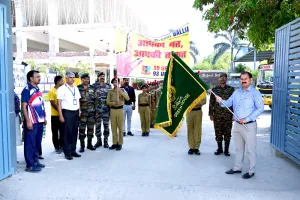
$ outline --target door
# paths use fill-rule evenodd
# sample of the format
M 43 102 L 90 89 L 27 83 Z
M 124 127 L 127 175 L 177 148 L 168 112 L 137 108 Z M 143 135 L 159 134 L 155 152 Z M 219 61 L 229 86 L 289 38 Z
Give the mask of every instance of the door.
M 9 111 L 8 90 L 8 72 L 7 65 L 8 67 L 7 58 L 7 46 L 6 13 L 6 8 L 4 4 L 0 4 L 0 180 L 14 173 L 14 169 L 12 166 L 11 145 L 10 128 Z

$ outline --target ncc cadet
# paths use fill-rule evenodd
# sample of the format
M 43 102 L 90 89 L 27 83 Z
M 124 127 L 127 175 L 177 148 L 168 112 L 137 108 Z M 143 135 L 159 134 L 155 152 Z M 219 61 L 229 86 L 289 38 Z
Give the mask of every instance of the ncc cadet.
M 201 155 L 200 154 L 199 148 L 201 143 L 202 129 L 202 107 L 205 103 L 206 105 L 206 98 L 199 102 L 199 104 L 194 107 L 191 112 L 188 113 L 186 117 L 187 124 L 188 140 L 189 149 L 188 154 L 191 155 L 194 153 L 197 155 Z
M 110 91 L 111 89 L 111 85 L 107 83 L 105 83 L 105 74 L 102 72 L 98 74 L 98 80 L 100 80 L 93 85 L 95 93 L 95 102 L 96 116 L 95 114 L 96 122 L 96 132 L 95 134 L 97 138 L 97 142 L 94 147 L 97 148 L 101 146 L 102 146 L 102 143 L 101 134 L 102 136 L 101 127 L 103 121 L 104 130 L 103 132 L 104 138 L 104 148 L 108 148 L 109 147 L 108 143 L 109 131 L 109 121 L 110 109 L 108 105 L 107 107 L 106 101 L 109 89 Z
M 229 146 L 231 137 L 232 122 L 233 116 L 226 108 L 221 107 L 219 103 L 216 102 L 216 99 L 214 95 L 211 95 L 210 98 L 209 108 L 209 112 L 210 120 L 213 121 L 214 125 L 216 140 L 218 145 L 217 151 L 213 154 L 218 155 L 219 155 L 223 153 L 223 148 L 222 143 L 224 137 L 225 145 L 225 150 L 224 152 L 225 156 L 230 156 L 229 150 Z M 213 92 L 217 95 L 221 97 L 222 99 L 226 100 L 233 94 L 234 90 L 234 88 L 230 86 L 226 85 L 227 79 L 227 74 L 223 72 L 220 76 L 219 81 L 220 81 L 220 85 L 213 88 Z
M 144 91 L 138 96 L 138 111 L 140 115 L 141 125 L 142 132 L 142 136 L 149 136 L 150 128 L 150 106 L 151 98 L 150 94 L 147 93 L 147 86 L 145 85 L 143 85 L 141 89 Z
M 84 152 L 85 145 L 85 141 L 86 136 L 85 131 L 86 133 L 86 126 L 87 128 L 87 136 L 88 138 L 87 149 L 93 150 L 97 149 L 93 147 L 92 143 L 92 139 L 94 136 L 95 113 L 95 97 L 94 90 L 93 86 L 89 84 L 90 80 L 89 74 L 86 73 L 81 76 L 81 80 L 82 84 L 78 86 L 79 91 L 81 96 L 80 103 L 80 107 L 81 113 L 79 123 L 79 138 L 81 147 L 80 148 L 79 152 Z
M 120 88 L 119 85 L 120 79 L 116 77 L 114 78 L 113 78 L 111 82 L 114 86 L 114 88 L 108 92 L 107 99 L 107 105 L 110 106 L 110 113 L 111 125 L 112 133 L 113 145 L 108 149 L 112 150 L 115 149 L 119 151 L 120 150 L 122 149 L 123 141 L 123 124 L 124 112 L 123 108 L 124 102 L 125 100 L 129 101 L 129 97 L 125 90 Z
M 151 102 L 150 106 L 151 112 L 151 123 L 150 127 L 153 128 L 154 128 L 154 125 L 156 113 L 156 102 L 155 87 L 153 81 L 150 85 L 150 88 L 149 93 L 151 96 Z

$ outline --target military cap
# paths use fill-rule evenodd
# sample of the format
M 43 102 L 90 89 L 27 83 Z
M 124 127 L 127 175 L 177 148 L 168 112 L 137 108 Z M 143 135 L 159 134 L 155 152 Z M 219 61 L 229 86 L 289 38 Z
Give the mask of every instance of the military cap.
M 222 73 L 221 72 L 220 77 L 227 77 L 227 73 Z
M 100 74 L 99 72 L 97 77 L 102 76 L 100 75 L 105 75 L 105 73 L 104 72 L 100 72 Z
M 120 79 L 116 76 L 111 80 L 111 84 L 113 84 L 115 80 L 119 81 L 117 82 L 120 83 Z
M 85 73 L 81 75 L 81 79 L 86 78 L 90 78 L 88 73 Z
M 146 88 L 148 88 L 147 85 L 143 85 L 141 88 L 141 89 Z

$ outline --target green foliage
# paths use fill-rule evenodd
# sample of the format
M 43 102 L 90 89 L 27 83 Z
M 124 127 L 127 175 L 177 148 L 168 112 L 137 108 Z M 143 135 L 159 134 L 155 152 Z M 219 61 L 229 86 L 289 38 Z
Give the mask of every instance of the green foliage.
M 193 70 L 229 70 L 230 66 L 230 53 L 224 53 L 218 60 L 215 64 L 211 64 L 213 63 L 213 59 L 215 55 L 215 53 L 210 55 L 209 56 L 204 58 L 202 62 L 198 64 L 193 67 Z
M 252 70 L 250 71 L 253 76 L 253 78 L 256 82 L 257 81 L 258 71 L 258 69 L 254 70 Z
M 201 11 L 207 6 L 209 7 L 205 12 L 203 18 L 204 19 L 209 21 L 208 28 L 210 32 L 218 33 L 221 31 L 226 31 L 228 30 L 235 31 L 238 35 L 240 39 L 246 39 L 252 43 L 257 50 L 265 50 L 272 49 L 275 42 L 275 30 L 299 17 L 300 17 L 300 5 L 299 0 L 194 0 L 194 4 L 193 7 Z
M 43 94 L 43 98 L 45 102 L 48 102 L 49 101 L 48 96 L 48 94 Z
M 41 73 L 45 74 L 46 77 L 48 77 L 48 69 L 46 65 L 42 64 L 37 64 L 33 61 L 35 60 L 28 60 L 26 61 L 28 65 L 29 64 L 31 68 L 31 70 L 36 70 L 40 72 Z
M 63 77 L 65 77 L 66 71 L 68 70 L 69 66 L 68 64 L 64 64 L 60 65 L 53 63 L 51 65 L 50 63 L 50 68 L 56 71 L 57 73 L 57 75 L 59 75 Z
M 90 64 L 88 63 L 84 64 L 79 61 L 76 65 L 76 68 L 80 69 L 79 70 L 78 74 L 81 75 L 87 73 L 90 75 L 93 75 L 94 74 L 91 69 L 90 66 Z
M 141 86 L 145 85 L 145 80 L 143 79 L 134 79 L 133 83 L 133 87 L 137 89 L 143 87 Z
M 246 65 L 242 64 L 238 64 L 235 68 L 235 72 L 238 73 L 240 73 L 246 71 L 250 72 L 251 71 L 250 68 L 249 69 Z

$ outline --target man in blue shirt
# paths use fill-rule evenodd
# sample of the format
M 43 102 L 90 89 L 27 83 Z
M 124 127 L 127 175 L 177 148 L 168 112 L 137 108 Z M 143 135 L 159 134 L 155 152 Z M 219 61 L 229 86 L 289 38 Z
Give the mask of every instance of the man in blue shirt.
M 250 161 L 249 172 L 243 175 L 243 179 L 249 179 L 255 175 L 256 157 L 256 141 L 257 125 L 256 121 L 259 116 L 264 110 L 264 105 L 261 93 L 252 86 L 251 87 L 252 78 L 252 74 L 248 72 L 242 72 L 240 76 L 240 80 L 242 87 L 234 92 L 228 100 L 222 100 L 222 98 L 217 95 L 216 100 L 224 108 L 224 104 L 228 107 L 232 106 L 235 114 L 234 119 L 233 131 L 235 144 L 236 148 L 236 157 L 235 166 L 230 170 L 225 173 L 230 174 L 240 173 L 243 165 L 245 146 L 246 143 L 246 151 Z M 245 126 L 249 129 L 248 131 Z
M 42 141 L 44 124 L 46 124 L 46 116 L 43 97 L 37 85 L 40 83 L 40 77 L 39 72 L 35 70 L 32 70 L 27 73 L 27 78 L 28 84 L 23 90 L 21 96 L 22 107 L 22 111 L 24 115 L 24 153 L 27 166 L 26 167 L 26 171 L 31 172 L 40 172 L 42 168 L 46 166 L 40 163 L 39 162 L 39 151 L 41 147 L 41 143 Z

